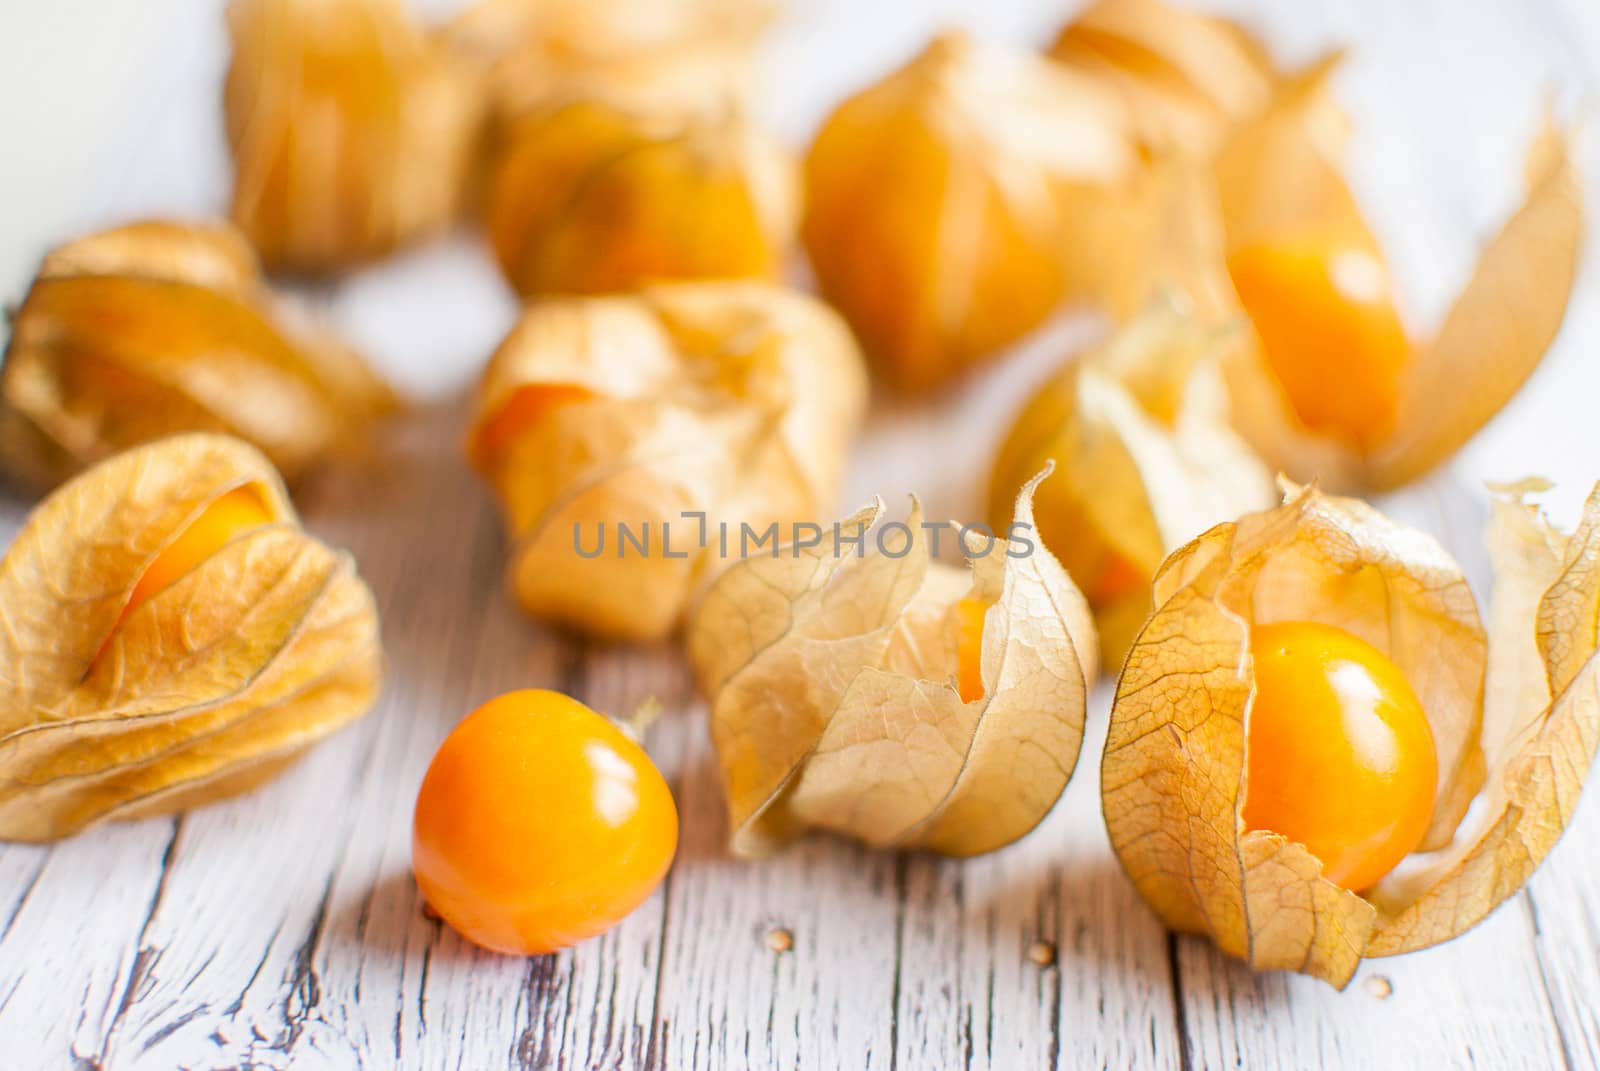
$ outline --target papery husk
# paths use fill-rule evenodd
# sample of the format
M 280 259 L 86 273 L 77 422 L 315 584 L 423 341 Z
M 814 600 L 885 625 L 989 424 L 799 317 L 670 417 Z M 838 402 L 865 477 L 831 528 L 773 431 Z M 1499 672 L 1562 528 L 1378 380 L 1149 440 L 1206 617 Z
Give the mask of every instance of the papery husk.
M 892 385 L 912 391 L 933 387 L 1033 330 L 1068 299 L 1098 300 L 1123 286 L 1126 229 L 1144 218 L 1144 205 L 1134 197 L 1143 166 L 1119 99 L 1089 78 L 1032 54 L 977 42 L 948 31 L 906 66 L 850 98 L 830 116 L 811 147 L 806 162 L 806 213 L 801 231 L 823 292 L 850 320 L 875 368 Z
M 1283 506 L 1219 526 L 1169 557 L 1156 581 L 1156 608 L 1129 654 L 1114 702 L 1102 771 L 1105 816 L 1113 847 L 1140 891 L 1170 928 L 1210 935 L 1223 950 L 1261 969 L 1293 969 L 1343 987 L 1363 958 L 1419 950 L 1463 933 L 1521 887 L 1569 822 L 1600 731 L 1596 649 L 1600 577 L 1600 486 L 1595 489 L 1572 538 L 1553 530 L 1525 500 L 1533 483 L 1499 491 L 1488 538 L 1497 577 L 1488 634 L 1458 568 L 1432 539 L 1388 521 L 1364 504 L 1290 486 Z M 1438 750 L 1440 778 L 1432 824 L 1417 854 L 1361 896 L 1321 878 L 1320 864 L 1304 846 L 1264 831 L 1245 832 L 1242 819 L 1251 682 L 1250 631 L 1255 622 L 1311 620 L 1346 628 L 1394 659 L 1423 703 Z
M 119 454 L 63 486 L 33 511 L 0 566 L 0 839 L 38 841 L 62 838 L 103 819 L 166 813 L 240 792 L 274 775 L 315 742 L 370 710 L 380 690 L 382 659 L 375 604 L 348 555 L 331 550 L 302 531 L 277 475 L 260 451 L 227 436 L 196 434 L 173 437 Z M 151 561 L 217 498 L 240 486 L 253 488 L 273 521 L 245 532 L 122 617 L 133 588 Z
M 742 523 L 761 533 L 769 524 L 816 520 L 831 508 L 851 440 L 864 412 L 866 388 L 859 352 L 842 321 L 822 304 L 797 292 L 752 282 L 706 282 L 648 287 L 635 295 L 549 300 L 533 304 L 490 361 L 482 386 L 467 452 L 498 495 L 512 543 L 511 585 L 527 612 L 594 635 L 619 639 L 661 639 L 675 627 L 688 601 L 740 539 Z M 561 401 L 509 437 L 495 434 L 496 419 L 523 390 L 551 390 Z M 650 541 L 648 553 L 620 544 L 622 524 Z M 604 552 L 589 555 L 603 531 Z
M 1034 506 L 1042 537 L 1087 596 L 1094 611 L 1105 670 L 1114 673 L 1151 608 L 1150 579 L 1169 552 L 1215 524 L 1270 505 L 1276 499 L 1271 473 L 1227 425 L 1227 406 L 1219 375 L 1219 360 L 1241 341 L 1238 331 L 1209 325 L 1173 301 L 1162 299 L 1095 351 L 1072 361 L 1042 386 L 1018 416 L 996 458 L 989 488 L 991 523 L 1004 524 L 1019 487 L 1048 461 L 1057 464 L 1056 475 L 1040 487 Z
M 1268 105 L 1279 76 L 1262 45 L 1243 29 L 1228 20 L 1169 5 L 1159 0 L 1098 0 L 1079 13 L 1061 31 L 1049 50 L 1052 57 L 1114 89 L 1125 101 L 1130 118 L 1146 143 L 1161 150 L 1175 150 L 1202 158 L 1212 153 L 1234 124 Z
M 1429 341 L 1417 340 L 1400 382 L 1393 431 L 1367 451 L 1307 429 L 1258 350 L 1243 352 L 1227 369 L 1238 428 L 1272 465 L 1300 479 L 1317 478 L 1325 487 L 1382 490 L 1405 484 L 1447 460 L 1507 403 L 1536 368 L 1561 327 L 1580 257 L 1584 228 L 1583 196 L 1571 155 L 1571 134 L 1550 121 L 1528 151 L 1525 199 L 1483 251 L 1470 278 Z M 1343 132 L 1325 85 L 1337 58 L 1320 63 L 1286 83 L 1270 107 L 1235 128 L 1220 150 L 1215 166 L 1225 246 L 1214 254 L 1220 262 L 1229 250 L 1274 235 L 1308 229 L 1355 236 L 1377 248 L 1340 169 Z
M 733 112 L 677 116 L 634 111 L 599 101 L 583 101 L 531 116 L 518 125 L 496 170 L 487 203 L 486 222 L 498 260 L 508 280 L 522 294 L 620 292 L 648 282 L 711 278 L 776 278 L 798 230 L 798 165 L 781 145 Z
M 224 116 L 235 172 L 230 214 L 272 268 L 321 274 L 377 257 L 448 228 L 462 208 L 477 155 L 485 111 L 485 87 L 479 71 L 413 23 L 398 0 L 231 0 L 226 13 L 233 50 L 224 93 Z
M 603 4 L 582 0 L 480 0 L 458 15 L 445 30 L 453 45 L 489 71 L 496 113 L 504 122 L 580 99 L 603 99 L 631 108 L 678 115 L 750 106 L 755 93 L 757 45 L 775 10 L 771 5 L 753 0 L 609 0 Z
M 0 461 L 9 475 L 34 488 L 48 488 L 122 449 L 183 431 L 223 431 L 255 443 L 291 482 L 321 461 L 358 451 L 374 418 L 397 404 L 394 394 L 355 353 L 320 328 L 293 322 L 265 287 L 250 247 L 230 225 L 153 220 L 113 228 L 62 245 L 47 255 L 13 323 L 0 380 Z
M 934 561 L 916 500 L 904 529 L 879 528 L 881 501 L 840 522 L 812 546 L 790 545 L 736 564 L 708 589 L 687 630 L 687 651 L 711 708 L 711 731 L 730 811 L 732 852 L 747 857 L 766 855 L 807 830 L 828 830 L 874 845 L 968 856 L 1000 848 L 1030 831 L 1052 807 L 1073 770 L 1083 735 L 1085 695 L 1096 665 L 1095 642 L 1086 604 L 1064 571 L 1032 533 L 1031 497 L 1038 478 L 1025 485 L 1016 502 L 1017 539 L 986 542 L 977 533 L 940 529 L 968 558 L 968 569 Z M 955 605 L 967 597 L 987 603 L 981 650 L 983 697 L 963 703 L 959 687 Z

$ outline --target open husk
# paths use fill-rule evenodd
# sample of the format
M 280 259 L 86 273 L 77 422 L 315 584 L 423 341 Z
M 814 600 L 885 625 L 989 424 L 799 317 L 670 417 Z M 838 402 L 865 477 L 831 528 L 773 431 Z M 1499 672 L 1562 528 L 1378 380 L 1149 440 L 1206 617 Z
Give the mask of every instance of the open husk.
M 1525 499 L 1541 485 L 1533 482 L 1497 491 L 1488 538 L 1496 578 L 1487 632 L 1459 568 L 1431 538 L 1388 521 L 1365 504 L 1290 486 L 1283 505 L 1213 529 L 1169 557 L 1156 579 L 1155 609 L 1130 652 L 1116 692 L 1102 770 L 1104 812 L 1113 847 L 1142 895 L 1171 929 L 1209 935 L 1222 949 L 1260 969 L 1293 969 L 1343 987 L 1363 957 L 1405 953 L 1444 941 L 1469 929 L 1520 888 L 1557 840 L 1571 816 L 1600 733 L 1596 651 L 1600 604 L 1600 485 L 1590 497 L 1573 536 L 1554 530 Z M 1417 853 L 1362 896 L 1321 878 L 1321 864 L 1305 847 L 1272 833 L 1244 829 L 1248 725 L 1253 689 L 1249 639 L 1254 625 L 1280 620 L 1311 620 L 1344 628 L 1375 646 L 1399 666 L 1421 701 L 1438 748 L 1439 776 L 1432 823 Z
M 226 128 L 235 168 L 231 215 L 271 267 L 322 273 L 382 255 L 447 228 L 461 207 L 476 156 L 484 105 L 481 75 L 414 24 L 397 0 L 231 0 L 227 13 L 233 54 L 223 97 Z
M 1379 245 L 1341 171 L 1351 123 L 1328 87 L 1341 56 L 1331 53 L 1295 73 L 1278 72 L 1259 43 L 1235 23 L 1150 0 L 1097 0 L 1066 25 L 1051 51 L 1067 70 L 1113 94 L 1126 108 L 1127 123 L 1154 158 L 1137 187 L 1140 207 L 1119 229 L 1126 260 L 1142 266 L 1123 291 L 1140 299 L 1161 286 L 1189 287 L 1197 306 L 1224 319 L 1249 317 L 1260 344 L 1239 349 L 1225 366 L 1235 424 L 1273 468 L 1331 487 L 1383 490 L 1405 483 L 1443 462 L 1509 401 L 1541 360 L 1561 325 L 1577 268 L 1584 230 L 1582 196 L 1571 159 L 1570 135 L 1551 123 L 1529 150 L 1526 198 L 1484 250 L 1470 279 L 1431 337 L 1407 332 Z
M 1044 384 L 1017 417 L 996 458 L 990 484 L 990 523 L 1005 524 L 1020 486 L 1049 461 L 1057 466 L 1055 475 L 1039 487 L 1034 505 L 1040 535 L 1086 596 L 1094 612 L 1105 668 L 1114 673 L 1151 607 L 1150 579 L 1168 553 L 1213 525 L 1274 502 L 1272 475 L 1229 427 L 1218 362 L 1228 350 L 1242 343 L 1237 331 L 1212 326 L 1165 299 L 1128 324 L 1099 349 L 1070 362 Z
M 375 607 L 349 556 L 329 549 L 301 531 L 277 475 L 261 453 L 234 438 L 198 434 L 170 438 L 120 454 L 64 485 L 33 511 L 0 566 L 0 839 L 39 841 L 64 837 L 102 819 L 166 813 L 242 791 L 276 774 L 314 743 L 369 710 L 379 692 L 382 658 Z M 216 499 L 241 486 L 253 488 L 272 521 L 236 536 L 173 583 L 122 614 L 145 567 Z
M 806 158 L 806 212 L 801 231 L 823 292 L 850 320 L 876 370 L 891 384 L 909 391 L 933 387 L 1030 332 L 1069 299 L 1101 299 L 1124 282 L 1127 227 L 1136 225 L 1146 210 L 1132 194 L 1143 168 L 1119 99 L 1087 77 L 1029 53 L 981 43 L 948 31 L 904 67 L 845 101 L 827 120 Z
M 795 235 L 799 217 L 797 167 L 785 148 L 734 113 L 674 115 L 636 112 L 594 100 L 565 105 L 528 117 L 516 126 L 492 180 L 485 220 L 502 271 L 520 294 L 625 292 L 647 282 L 708 278 L 776 278 Z
M 1483 250 L 1471 277 L 1429 339 L 1405 338 L 1405 357 L 1392 385 L 1393 403 L 1368 442 L 1310 428 L 1260 348 L 1242 351 L 1226 370 L 1238 428 L 1272 465 L 1300 479 L 1316 478 L 1332 488 L 1388 489 L 1414 479 L 1446 460 L 1512 398 L 1540 361 L 1561 327 L 1579 261 L 1584 229 L 1583 197 L 1571 156 L 1570 135 L 1552 123 L 1535 139 L 1527 158 L 1525 199 Z M 1325 62 L 1287 83 L 1268 108 L 1235 127 L 1220 149 L 1215 166 L 1223 246 L 1215 255 L 1218 264 L 1246 249 L 1290 235 L 1335 234 L 1353 248 L 1371 251 L 1373 269 L 1363 273 L 1361 289 L 1377 289 L 1376 307 L 1393 309 L 1394 300 L 1378 247 L 1339 168 L 1342 131 L 1325 84 L 1333 64 Z M 1344 373 L 1334 367 L 1307 371 L 1321 383 L 1334 382 Z
M 536 0 L 479 0 L 452 20 L 446 31 L 453 45 L 489 71 L 495 110 L 503 121 L 576 100 L 603 99 L 633 108 L 677 114 L 749 106 L 754 95 L 756 47 L 774 9 L 757 0 Z
M 291 482 L 321 460 L 357 448 L 374 417 L 395 404 L 394 395 L 357 355 L 325 331 L 292 322 L 263 285 L 251 248 L 226 224 L 189 224 L 156 220 L 122 226 L 67 243 L 48 253 L 14 321 L 0 380 L 0 461 L 9 475 L 37 488 L 49 487 L 119 450 L 181 431 L 225 431 L 257 444 Z
M 657 286 L 632 295 L 542 301 L 531 306 L 492 358 L 482 384 L 468 444 L 469 457 L 498 494 L 512 544 L 511 585 L 527 611 L 602 638 L 659 639 L 674 629 L 686 604 L 741 536 L 741 525 L 763 533 L 768 525 L 814 520 L 830 512 L 850 442 L 863 415 L 866 391 L 860 355 L 843 323 L 823 305 L 799 293 L 760 283 L 710 282 Z
M 925 525 L 915 500 L 907 523 L 881 525 L 882 503 L 876 503 L 808 539 L 752 555 L 723 574 L 706 592 L 687 630 L 687 651 L 711 708 L 711 732 L 730 812 L 732 852 L 745 857 L 769 853 L 806 830 L 827 830 L 882 847 L 926 849 L 957 856 L 998 849 L 1030 831 L 1052 807 L 1074 768 L 1083 735 L 1086 690 L 1097 664 L 1092 629 L 1083 597 L 1030 528 L 1033 480 L 1018 495 L 1013 539 Z M 958 603 L 969 598 L 982 602 L 982 696 L 964 703 L 958 681 Z M 929 536 L 938 531 L 967 555 L 967 568 L 932 560 Z
M 1096 0 L 1064 26 L 1049 50 L 1052 57 L 1108 86 L 1124 99 L 1132 123 L 1146 143 L 1158 149 L 1173 149 L 1203 157 L 1212 153 L 1234 124 L 1268 104 L 1279 76 L 1263 47 L 1241 28 L 1228 20 L 1168 5 L 1162 0 Z

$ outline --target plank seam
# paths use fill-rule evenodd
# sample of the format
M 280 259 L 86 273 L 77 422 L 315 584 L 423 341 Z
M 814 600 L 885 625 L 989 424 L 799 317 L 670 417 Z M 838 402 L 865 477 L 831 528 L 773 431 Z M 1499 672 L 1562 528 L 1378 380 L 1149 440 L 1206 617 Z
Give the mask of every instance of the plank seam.
M 0 929 L 0 941 L 9 934 L 14 924 L 38 883 L 43 872 L 53 854 L 53 850 L 42 855 L 37 866 L 28 881 L 20 897 L 7 917 L 4 927 Z
M 180 814 L 172 820 L 172 832 L 162 856 L 157 882 L 134 945 L 135 951 L 115 1013 L 106 1028 L 97 1059 L 90 1061 L 94 1068 L 104 1067 L 116 1032 L 136 998 L 136 991 L 160 954 L 149 956 L 145 941 L 152 923 L 161 905 L 171 867 L 186 818 Z
M 1521 897 L 1524 902 L 1526 915 L 1531 929 L 1531 941 L 1534 951 L 1535 964 L 1545 1005 L 1560 1045 L 1564 1066 L 1570 1071 L 1575 1067 L 1571 1046 L 1562 1023 L 1562 1018 L 1557 1012 L 1551 987 L 1549 969 L 1545 959 L 1537 906 L 1531 890 L 1525 888 Z
M 1174 1008 L 1176 1038 L 1179 1049 L 1179 1061 L 1180 1071 L 1193 1071 L 1194 1065 L 1190 1044 L 1188 1019 L 1181 978 L 1179 946 L 1179 935 L 1169 932 L 1167 936 L 1167 959 L 1170 982 L 1170 993 Z

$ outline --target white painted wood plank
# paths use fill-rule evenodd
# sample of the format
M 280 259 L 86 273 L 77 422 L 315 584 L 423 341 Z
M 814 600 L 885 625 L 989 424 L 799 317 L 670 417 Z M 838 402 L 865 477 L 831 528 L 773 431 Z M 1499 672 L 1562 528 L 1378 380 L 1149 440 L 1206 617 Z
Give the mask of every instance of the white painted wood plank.
M 1257 975 L 1194 938 L 1179 938 L 1180 983 L 1195 1067 L 1275 1067 L 1548 1068 L 1565 1064 L 1561 1043 L 1542 995 L 1537 963 L 1530 953 L 1528 920 L 1514 902 L 1477 929 L 1448 945 L 1414 955 L 1366 963 L 1344 993 L 1336 994 L 1321 982 L 1289 974 Z
M 961 1066 L 990 1069 L 1061 1067 L 1174 1067 L 1180 1065 L 1182 1045 L 1173 1001 L 1167 936 L 1155 917 L 1138 904 L 1137 894 L 1113 856 L 1100 819 L 1097 764 L 1106 721 L 1097 713 L 1088 730 L 1085 752 L 1061 802 L 1029 837 L 992 855 L 961 861 L 914 857 L 905 862 L 897 1041 L 898 1066 L 923 1067 L 938 1059 L 958 1058 Z M 1109 704 L 1109 688 L 1096 695 L 1097 712 Z
M 47 849 L 9 847 L 5 869 L 24 881 L 0 941 L 0 1052 L 22 1057 L 26 1066 L 58 1066 L 78 1058 L 97 1059 L 108 1031 L 123 1004 L 144 985 L 157 960 L 141 935 L 145 922 L 160 901 L 164 860 L 174 845 L 181 820 L 167 818 L 94 831 Z M 30 875 L 27 856 L 43 857 L 43 870 Z
M 1557 1023 L 1569 1067 L 1600 1067 L 1600 896 L 1600 870 L 1592 846 L 1600 836 L 1600 807 L 1591 791 L 1582 798 L 1572 825 L 1531 882 L 1523 900 L 1538 953 L 1542 981 Z
M 667 928 L 658 993 L 655 1066 L 737 1068 L 824 1066 L 878 1069 L 893 1067 L 895 986 L 900 918 L 894 857 L 819 838 L 801 843 L 770 860 L 755 863 L 732 859 L 726 853 L 727 819 L 699 704 L 678 800 L 683 832 L 667 899 Z M 791 947 L 783 952 L 769 947 L 768 935 L 780 929 L 790 935 Z

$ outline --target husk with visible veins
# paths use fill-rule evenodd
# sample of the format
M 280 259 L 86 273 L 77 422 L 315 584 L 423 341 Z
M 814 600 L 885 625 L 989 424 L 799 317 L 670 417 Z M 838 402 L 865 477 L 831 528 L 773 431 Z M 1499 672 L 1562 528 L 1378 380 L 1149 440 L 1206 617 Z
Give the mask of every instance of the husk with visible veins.
M 930 389 L 1024 335 L 1069 299 L 1101 299 L 1124 288 L 1133 269 L 1126 230 L 1141 225 L 1147 209 L 1135 194 L 1142 166 L 1119 99 L 1090 79 L 1040 57 L 983 44 L 953 32 L 940 35 L 911 63 L 849 99 L 829 117 L 806 156 L 806 210 L 801 232 L 823 292 L 851 321 L 877 371 L 892 384 L 906 390 Z
M 756 282 L 709 282 L 651 287 L 632 295 L 543 301 L 532 306 L 491 360 L 482 387 L 468 452 L 499 497 L 513 545 L 511 585 L 528 612 L 601 637 L 659 639 L 674 629 L 688 600 L 720 563 L 722 523 L 734 548 L 743 523 L 760 533 L 770 524 L 815 520 L 831 510 L 848 448 L 865 408 L 865 380 L 859 353 L 845 327 L 827 307 L 799 293 Z M 492 434 L 498 416 L 528 391 L 547 391 L 561 400 L 498 443 Z M 636 538 L 648 523 L 649 553 L 617 543 L 624 523 Z M 588 555 L 603 531 L 604 552 Z
M 247 242 L 230 226 L 153 220 L 110 229 L 64 244 L 47 255 L 14 321 L 0 380 L 0 463 L 11 476 L 37 488 L 48 488 L 120 450 L 181 431 L 229 432 L 257 444 L 291 482 L 320 460 L 357 449 L 373 418 L 395 405 L 395 396 L 355 353 L 324 331 L 291 322 L 266 288 Z
M 1241 28 L 1228 20 L 1166 5 L 1162 0 L 1096 0 L 1063 28 L 1049 50 L 1054 58 L 1108 85 L 1126 101 L 1130 118 L 1143 139 L 1151 146 L 1204 156 L 1213 151 L 1234 124 L 1268 104 L 1279 76 L 1263 47 Z
M 453 45 L 489 71 L 495 109 L 503 121 L 576 100 L 604 99 L 631 107 L 675 114 L 712 111 L 753 102 L 757 45 L 775 9 L 757 0 L 612 0 L 604 4 L 578 0 L 480 0 L 459 14 L 445 30 Z
M 1578 530 L 1569 538 L 1551 528 L 1524 499 L 1535 484 L 1499 491 L 1488 537 L 1497 577 L 1488 633 L 1458 568 L 1432 539 L 1388 521 L 1364 504 L 1292 487 L 1283 506 L 1219 526 L 1169 557 L 1156 581 L 1156 608 L 1130 653 L 1116 693 L 1102 771 L 1104 812 L 1113 847 L 1140 891 L 1170 928 L 1210 935 L 1222 949 L 1258 967 L 1297 970 L 1343 987 L 1363 958 L 1417 950 L 1462 934 L 1523 885 L 1569 821 L 1600 732 L 1596 650 L 1600 582 L 1600 485 L 1588 500 Z M 1251 696 L 1250 631 L 1255 622 L 1313 620 L 1346 628 L 1393 658 L 1422 700 L 1438 749 L 1440 778 L 1432 824 L 1417 854 L 1363 896 L 1321 878 L 1319 863 L 1303 845 L 1243 826 L 1247 732 Z
M 231 0 L 226 13 L 233 51 L 222 102 L 235 173 L 230 214 L 271 267 L 320 274 L 379 256 L 448 228 L 461 210 L 478 151 L 485 104 L 481 74 L 413 23 L 398 0 Z
M 1389 489 L 1416 478 L 1446 460 L 1507 403 L 1537 367 L 1562 324 L 1576 273 L 1584 235 L 1583 196 L 1571 156 L 1570 134 L 1551 121 L 1533 143 L 1527 159 L 1525 199 L 1483 251 L 1470 278 L 1430 341 L 1416 341 L 1401 380 L 1393 433 L 1365 453 L 1304 427 L 1258 350 L 1245 350 L 1228 366 L 1228 379 L 1238 428 L 1272 465 L 1294 476 L 1337 488 Z M 1213 256 L 1220 267 L 1228 249 L 1298 228 L 1324 228 L 1335 233 L 1371 235 L 1338 165 L 1343 133 L 1325 84 L 1337 58 L 1317 65 L 1286 83 L 1269 108 L 1237 126 L 1222 146 L 1215 167 L 1223 237 Z
M 798 179 L 795 161 L 781 145 L 731 110 L 717 115 L 660 115 L 594 100 L 572 103 L 530 116 L 518 125 L 495 172 L 488 198 L 486 223 L 501 269 L 521 294 L 623 292 L 648 282 L 704 278 L 777 278 L 798 226 Z
M 881 502 L 854 514 L 811 546 L 795 545 L 736 564 L 708 589 L 687 630 L 687 651 L 711 708 L 711 730 L 731 814 L 731 850 L 746 857 L 766 854 L 808 829 L 830 830 L 881 847 L 918 848 L 969 856 L 1001 847 L 1030 831 L 1055 803 L 1075 764 L 1083 733 L 1085 695 L 1096 661 L 1093 632 L 1083 598 L 1045 547 L 1022 530 L 1033 551 L 1002 539 L 986 548 L 969 533 L 969 570 L 933 561 L 916 500 L 904 534 L 878 530 Z M 983 697 L 965 704 L 960 697 L 954 607 L 964 597 L 987 603 L 981 650 Z M 1016 522 L 1029 526 L 1035 479 L 1017 498 Z M 835 531 L 864 550 L 834 544 Z
M 103 819 L 160 813 L 209 801 L 261 782 L 317 741 L 370 709 L 379 692 L 382 662 L 375 605 L 348 555 L 333 552 L 301 531 L 277 475 L 261 453 L 234 438 L 200 434 L 175 437 L 122 453 L 63 486 L 33 512 L 0 564 L 0 839 L 55 840 Z M 132 589 L 150 562 L 217 497 L 245 485 L 254 489 L 274 520 L 238 536 L 119 621 Z
M 1040 487 L 1034 508 L 1043 538 L 1086 594 L 1094 610 L 1105 669 L 1114 673 L 1151 607 L 1149 580 L 1167 553 L 1217 523 L 1273 503 L 1272 475 L 1226 424 L 1227 407 L 1218 376 L 1218 360 L 1240 341 L 1236 332 L 1209 325 L 1165 299 L 1126 326 L 1102 348 L 1073 361 L 1041 388 L 1019 415 L 996 457 L 990 485 L 990 523 L 1005 524 L 1018 488 L 1047 462 L 1056 463 L 1056 475 Z M 1125 577 L 1111 591 L 1105 578 L 1130 567 L 1141 579 L 1137 584 Z

